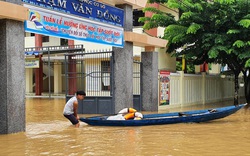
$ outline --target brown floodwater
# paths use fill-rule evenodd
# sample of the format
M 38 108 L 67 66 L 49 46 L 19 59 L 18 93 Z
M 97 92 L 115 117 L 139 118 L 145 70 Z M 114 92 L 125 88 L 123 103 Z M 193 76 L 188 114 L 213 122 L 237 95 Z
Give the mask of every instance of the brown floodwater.
M 26 131 L 18 133 L 4 135 L 0 135 L 0 156 L 42 156 L 46 155 L 51 156 L 115 156 L 200 156 L 250 156 L 250 109 L 243 109 L 228 117 L 210 122 L 202 123 L 194 123 L 136 127 L 100 127 L 90 126 L 81 122 L 80 128 L 73 127 L 67 119 L 63 117 L 62 113 L 65 101 L 63 98 L 54 99 L 36 98 L 26 98 Z M 210 106 L 196 106 L 181 108 L 171 108 L 167 111 L 182 111 L 192 109 L 196 109 L 211 108 Z M 91 116 L 82 113 L 80 116 Z M 215 105 L 219 107 L 221 105 Z

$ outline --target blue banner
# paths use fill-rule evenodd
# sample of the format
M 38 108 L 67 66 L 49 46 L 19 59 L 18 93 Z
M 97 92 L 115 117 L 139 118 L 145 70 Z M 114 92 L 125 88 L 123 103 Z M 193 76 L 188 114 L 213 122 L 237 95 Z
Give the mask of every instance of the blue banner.
M 21 0 L 24 2 L 28 4 L 48 9 L 55 11 L 62 12 L 67 14 L 71 14 L 86 18 L 104 23 L 113 25 L 123 27 L 124 23 L 124 11 L 121 9 L 114 7 L 98 2 L 94 0 Z
M 79 18 L 70 16 L 65 14 L 61 14 L 57 12 L 34 7 L 31 7 L 29 13 L 29 20 L 25 21 L 25 32 L 31 32 L 44 35 L 75 40 L 89 41 L 90 42 L 99 43 L 113 46 L 118 47 L 124 47 L 123 39 L 124 41 L 124 32 L 122 27 L 117 27 L 109 25 L 101 24 L 97 22 L 93 22 L 89 20 Z

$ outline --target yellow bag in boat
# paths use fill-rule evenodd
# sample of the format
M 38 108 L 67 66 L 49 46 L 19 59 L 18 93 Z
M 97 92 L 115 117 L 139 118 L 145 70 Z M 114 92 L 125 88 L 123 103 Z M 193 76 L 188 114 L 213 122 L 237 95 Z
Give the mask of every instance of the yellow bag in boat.
M 132 108 L 125 108 L 121 110 L 117 113 L 120 114 L 122 114 L 133 113 L 137 111 L 138 110 L 136 110 Z
M 143 116 L 140 112 L 136 112 L 134 113 L 129 113 L 125 115 L 124 116 L 125 120 L 132 119 L 136 118 L 137 121 L 140 117 L 141 120 L 143 117 Z
M 125 120 L 131 119 L 135 117 L 135 113 L 129 113 L 125 115 L 124 116 Z

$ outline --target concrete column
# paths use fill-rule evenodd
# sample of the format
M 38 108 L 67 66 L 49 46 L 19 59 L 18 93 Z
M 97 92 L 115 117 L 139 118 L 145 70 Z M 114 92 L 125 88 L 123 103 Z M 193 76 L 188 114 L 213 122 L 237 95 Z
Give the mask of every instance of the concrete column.
M 58 61 L 56 61 L 54 65 L 54 93 L 61 93 L 62 91 L 62 78 L 61 74 L 62 68 L 61 63 Z
M 39 55 L 35 57 L 38 58 L 39 58 L 39 68 L 35 68 L 35 94 L 37 95 L 41 95 L 43 90 L 43 66 L 42 55 Z
M 114 104 L 114 112 L 116 113 L 122 109 L 128 107 L 133 107 L 133 55 L 133 43 L 131 42 L 125 42 L 124 44 L 124 48 L 119 48 L 113 47 L 114 53 L 114 84 L 113 88 L 114 88 L 113 92 Z M 133 25 L 133 10 L 131 5 L 125 4 L 123 5 L 116 6 L 123 9 L 124 9 L 124 31 L 132 31 Z
M 205 61 L 201 66 L 200 64 L 200 71 L 203 72 L 208 72 L 208 65 Z
M 201 88 L 202 92 L 202 98 L 201 96 L 202 100 L 202 103 L 205 104 L 206 100 L 206 72 L 202 72 L 202 90 Z
M 196 74 L 201 72 L 200 70 L 200 68 L 201 70 L 200 65 L 195 65 L 195 72 Z
M 15 21 L 14 20 L 0 19 L 0 94 L 0 127 L 0 134 L 5 134 L 14 133 L 18 132 L 25 131 L 25 70 L 24 44 L 24 26 L 23 22 Z M 8 0 L 13 2 L 18 4 L 18 1 L 14 0 Z
M 76 69 L 76 60 L 71 58 L 74 56 L 69 56 L 68 63 L 69 61 L 68 68 L 69 75 L 68 82 L 68 95 L 74 95 L 77 90 L 77 81 L 76 76 L 77 78 Z
M 156 52 L 143 52 L 141 53 L 142 71 L 142 94 L 141 92 L 142 100 L 142 110 L 145 111 L 158 111 L 158 53 Z
M 184 94 L 184 71 L 179 71 L 180 75 L 180 105 L 183 106 L 184 100 L 184 96 L 183 98 Z
M 43 68 L 42 55 L 40 55 L 35 57 L 39 58 L 39 68 L 36 68 L 35 71 L 35 94 L 37 95 L 41 95 L 43 90 Z M 40 47 L 42 47 L 42 35 L 38 34 L 35 34 L 35 47 L 37 47 L 36 50 L 40 50 L 39 46 Z
M 76 66 L 76 60 L 71 58 L 75 56 L 69 56 L 68 72 L 70 73 L 69 76 L 68 86 L 69 90 L 68 91 L 68 95 L 74 95 L 77 90 L 77 81 Z M 74 40 L 68 40 L 68 45 L 70 48 L 74 48 Z
M 25 78 L 26 82 L 26 93 L 32 93 L 33 91 L 33 68 L 26 68 L 25 71 L 25 76 L 26 80 Z
M 38 51 L 39 50 L 41 49 L 38 47 L 42 47 L 42 35 L 39 34 L 35 34 L 35 48 L 36 46 Z
M 221 70 L 221 65 L 219 64 L 213 64 L 215 63 L 211 64 L 211 69 L 209 69 L 209 74 L 219 74 Z

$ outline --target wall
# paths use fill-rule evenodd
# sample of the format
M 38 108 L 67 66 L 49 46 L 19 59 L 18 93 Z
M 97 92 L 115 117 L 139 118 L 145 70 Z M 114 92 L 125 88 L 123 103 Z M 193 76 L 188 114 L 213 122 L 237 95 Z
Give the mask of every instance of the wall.
M 230 77 L 228 77 L 224 79 L 222 78 L 218 75 L 207 75 L 204 73 L 197 75 L 199 74 L 185 74 L 182 72 L 178 72 L 180 73 L 172 73 L 170 76 L 170 105 L 173 106 L 177 106 L 181 105 L 182 106 L 196 104 L 203 104 L 228 100 L 230 100 L 234 98 L 234 79 Z M 239 93 L 239 97 L 244 97 L 244 88 L 240 86 Z
M 176 59 L 175 57 L 171 57 L 171 54 L 170 54 L 166 52 L 166 48 L 161 48 L 163 49 L 157 48 L 156 52 L 157 50 L 158 52 L 158 66 L 161 71 L 161 69 L 172 71 L 170 72 L 175 72 L 176 70 Z

